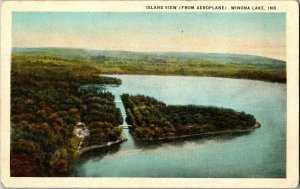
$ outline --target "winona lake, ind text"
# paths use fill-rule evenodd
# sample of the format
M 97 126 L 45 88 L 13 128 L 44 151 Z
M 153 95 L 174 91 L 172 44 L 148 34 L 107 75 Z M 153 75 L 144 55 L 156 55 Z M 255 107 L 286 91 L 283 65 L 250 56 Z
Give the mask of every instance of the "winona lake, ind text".
M 168 10 L 205 10 L 226 10 L 229 8 L 225 6 L 152 6 L 148 5 L 147 7 L 146 5 L 146 9 L 150 9 L 163 10 L 163 9 Z M 276 6 L 232 6 L 228 9 L 233 10 L 276 10 Z

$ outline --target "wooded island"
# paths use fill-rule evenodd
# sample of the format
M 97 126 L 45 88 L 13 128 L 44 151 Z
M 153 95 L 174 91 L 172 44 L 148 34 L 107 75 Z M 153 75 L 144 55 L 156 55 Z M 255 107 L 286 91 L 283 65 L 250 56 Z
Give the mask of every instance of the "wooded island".
M 127 122 L 132 125 L 132 130 L 138 140 L 163 140 L 180 138 L 184 136 L 190 136 L 213 133 L 247 132 L 252 130 L 255 128 L 261 126 L 256 121 L 253 115 L 247 114 L 243 112 L 237 112 L 231 109 L 205 106 L 187 105 L 182 106 L 176 105 L 171 105 L 167 106 L 166 104 L 151 97 L 140 95 L 133 96 L 126 94 L 122 94 L 122 100 L 124 104 L 127 115 Z

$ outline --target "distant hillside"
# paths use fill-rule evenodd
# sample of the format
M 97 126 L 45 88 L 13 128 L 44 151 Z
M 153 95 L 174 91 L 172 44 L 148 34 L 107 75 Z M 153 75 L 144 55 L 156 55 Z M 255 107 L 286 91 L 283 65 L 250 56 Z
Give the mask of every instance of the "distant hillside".
M 50 56 L 54 56 L 64 58 L 88 58 L 92 56 L 92 54 L 87 51 L 83 49 L 77 49 L 59 48 L 13 48 L 12 52 L 15 53 L 23 53 L 29 55 L 33 55 Z
M 185 52 L 142 52 L 120 51 L 92 50 L 86 49 L 59 48 L 13 48 L 13 53 L 24 53 L 28 54 L 37 55 L 58 56 L 64 58 L 87 58 L 92 59 L 98 56 L 105 56 L 109 58 L 138 59 L 151 58 L 170 59 L 175 58 L 181 60 L 196 60 L 211 61 L 215 63 L 226 64 L 277 64 L 285 66 L 285 62 L 280 60 L 273 59 L 260 56 L 246 55 L 231 54 L 209 53 Z
M 84 63 L 90 63 L 102 68 L 103 73 L 126 74 L 146 74 L 169 75 L 184 75 L 207 76 L 224 77 L 241 78 L 262 80 L 280 82 L 285 82 L 286 78 L 286 62 L 279 60 L 258 56 L 247 55 L 208 53 L 184 52 L 142 52 L 120 51 L 93 50 L 85 49 L 59 48 L 13 48 L 13 55 L 40 56 L 49 56 Z

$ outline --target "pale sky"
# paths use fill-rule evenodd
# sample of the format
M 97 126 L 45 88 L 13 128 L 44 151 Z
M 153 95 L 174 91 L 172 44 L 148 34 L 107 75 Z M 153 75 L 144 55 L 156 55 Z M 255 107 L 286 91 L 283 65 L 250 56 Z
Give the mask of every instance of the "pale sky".
M 63 47 L 80 48 L 104 50 L 114 50 L 156 52 L 168 51 L 185 52 L 231 53 L 234 54 L 243 54 L 264 56 L 277 59 L 284 60 L 286 55 L 285 38 L 286 18 L 284 13 L 70 13 L 30 12 L 15 12 L 13 15 L 13 47 Z

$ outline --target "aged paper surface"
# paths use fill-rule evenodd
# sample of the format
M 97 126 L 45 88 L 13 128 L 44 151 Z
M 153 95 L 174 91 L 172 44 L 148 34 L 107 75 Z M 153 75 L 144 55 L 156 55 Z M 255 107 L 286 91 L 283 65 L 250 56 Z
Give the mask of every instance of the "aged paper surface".
M 248 188 L 286 188 L 298 186 L 299 172 L 298 142 L 299 138 L 299 56 L 298 3 L 294 1 L 93 1 L 1 1 L 1 150 L 1 182 L 6 187 L 36 187 L 59 188 L 63 187 L 96 188 Z M 150 89 L 152 83 L 158 84 L 175 80 L 178 84 L 180 75 L 188 78 L 181 81 L 182 89 L 187 95 L 189 89 L 184 86 L 186 81 L 191 82 L 186 86 L 198 86 L 199 81 L 194 81 L 194 76 L 224 77 L 216 71 L 207 73 L 192 71 L 199 62 L 193 62 L 193 56 L 198 57 L 200 53 L 214 53 L 210 56 L 223 56 L 222 54 L 238 54 L 254 56 L 262 61 L 259 57 L 267 57 L 265 61 L 277 62 L 280 68 L 273 66 L 268 76 L 264 75 L 257 79 L 252 74 L 258 72 L 229 72 L 237 67 L 233 64 L 224 78 L 232 78 L 262 80 L 263 82 L 245 84 L 240 90 L 239 94 L 227 93 L 230 97 L 223 99 L 222 106 L 244 111 L 240 101 L 235 107 L 233 101 L 239 99 L 243 95 L 248 103 L 254 101 L 249 96 L 270 91 L 274 96 L 262 97 L 262 105 L 260 113 L 274 115 L 269 117 L 255 133 L 262 133 L 262 129 L 277 122 L 276 118 L 281 112 L 283 120 L 282 130 L 277 130 L 271 135 L 256 135 L 254 146 L 244 147 L 250 149 L 243 156 L 237 153 L 243 149 L 234 145 L 240 141 L 247 144 L 246 138 L 255 134 L 216 140 L 212 138 L 166 146 L 162 145 L 134 149 L 130 151 L 123 151 L 131 155 L 118 154 L 123 149 L 117 149 L 116 153 L 107 154 L 98 164 L 89 164 L 93 159 L 80 167 L 77 172 L 68 175 L 47 175 L 44 167 L 41 176 L 13 176 L 21 175 L 29 170 L 15 170 L 10 166 L 21 165 L 16 162 L 20 156 L 16 157 L 11 148 L 12 141 L 20 135 L 11 135 L 12 125 L 18 117 L 11 118 L 11 103 L 16 101 L 11 95 L 12 63 L 15 57 L 18 61 L 32 52 L 32 48 L 55 48 L 53 47 L 98 50 L 107 54 L 97 56 L 97 61 L 105 63 L 100 74 L 108 74 L 122 79 L 125 87 L 140 86 L 133 81 L 147 80 L 143 75 L 166 75 L 155 79 L 151 76 L 151 83 L 146 83 Z M 134 71 L 139 65 L 126 72 L 120 68 L 140 55 L 129 52 L 141 52 L 150 65 L 142 70 Z M 244 161 L 229 164 L 222 162 L 216 156 L 247 158 L 248 167 L 244 165 Z M 176 67 L 176 53 L 184 53 L 190 61 L 185 62 L 189 67 Z M 226 85 L 235 81 L 221 80 L 213 81 L 209 78 L 205 78 L 203 84 L 209 82 L 216 88 Z M 175 58 L 175 63 L 166 58 L 169 67 L 163 67 L 168 70 L 163 73 L 159 66 L 164 63 L 162 56 L 166 52 L 171 52 L 168 56 Z M 61 149 L 51 155 L 51 167 L 58 158 L 62 158 L 64 150 Z M 228 154 L 215 146 L 228 144 L 225 148 L 236 148 L 236 154 Z M 206 162 L 189 159 L 189 153 L 196 157 L 205 157 L 209 166 L 205 167 Z M 213 97 L 207 95 L 207 105 L 212 105 L 221 98 L 209 99 Z M 247 91 L 247 86 L 256 89 L 253 84 L 262 89 L 256 93 Z M 262 109 L 266 106 L 267 99 L 275 99 L 270 109 Z M 280 75 L 281 61 L 286 65 L 286 75 Z M 54 61 L 79 61 L 68 57 Z M 114 61 L 125 62 L 114 67 L 109 67 Z M 255 147 L 266 150 L 253 155 Z M 157 92 L 150 92 L 146 95 L 158 93 L 162 89 L 153 87 Z M 53 54 L 42 54 L 47 61 Z M 176 104 L 176 98 L 181 98 L 179 93 L 174 100 L 167 103 Z M 175 173 L 166 170 L 178 166 Z M 33 103 L 31 99 L 26 99 L 25 105 Z M 253 110 L 258 122 L 261 122 L 260 117 Z M 173 78 L 159 80 L 159 78 L 173 76 Z M 158 66 L 156 71 L 151 70 L 151 66 Z M 121 147 L 128 144 L 130 140 L 121 144 Z M 137 75 L 135 80 L 131 78 L 131 74 Z M 185 105 L 195 102 L 186 100 Z M 123 162 L 114 166 L 114 161 Z M 175 70 L 167 69 L 173 66 L 177 68 Z M 172 155 L 162 154 L 164 150 Z M 172 95 L 167 93 L 167 97 L 171 99 Z M 160 162 L 159 166 L 150 164 Z M 125 76 L 113 75 L 125 73 Z M 218 91 L 226 95 L 227 91 Z M 215 59 L 209 57 L 210 63 Z M 179 165 L 171 164 L 172 160 Z M 49 128 L 44 125 L 40 129 Z M 268 147 L 276 149 L 268 151 Z M 200 150 L 196 154 L 193 149 Z M 69 111 L 77 112 L 76 108 Z M 89 173 L 90 168 L 95 172 Z M 12 56 L 16 52 L 21 54 Z M 257 59 L 250 59 L 251 63 Z M 261 70 L 268 71 L 268 67 Z M 204 68 L 209 66 L 203 63 Z M 237 60 L 232 56 L 232 61 Z M 23 140 L 17 139 L 22 144 Z M 101 172 L 102 168 L 107 170 Z

